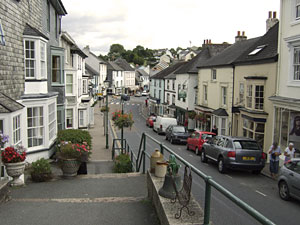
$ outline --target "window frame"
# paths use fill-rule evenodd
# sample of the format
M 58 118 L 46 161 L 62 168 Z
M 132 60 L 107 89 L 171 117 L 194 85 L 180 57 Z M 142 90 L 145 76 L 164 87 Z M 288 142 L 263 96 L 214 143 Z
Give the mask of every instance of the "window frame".
M 14 116 L 13 119 L 13 145 L 17 145 L 21 144 L 22 140 L 21 135 L 21 114 Z
M 208 86 L 209 85 L 205 84 L 203 86 L 203 103 L 206 104 L 207 104 L 208 98 Z
M 57 124 L 57 120 L 56 118 L 57 114 L 56 105 L 54 101 L 53 103 L 49 104 L 48 107 L 48 123 L 49 135 L 49 139 L 50 141 L 55 138 L 56 134 Z
M 263 149 L 264 145 L 265 137 L 264 139 L 265 133 L 265 125 L 267 125 L 263 122 L 257 122 L 250 120 L 246 118 L 242 118 L 242 133 L 243 137 L 247 137 L 255 140 L 260 144 Z M 262 125 L 263 123 L 264 127 L 263 132 L 259 131 L 257 131 L 257 126 L 258 124 Z M 261 135 L 263 137 L 262 142 L 257 139 L 257 135 Z M 252 133 L 252 137 L 251 135 Z
M 66 111 L 66 129 L 74 129 L 74 108 L 67 108 Z M 68 119 L 70 119 L 69 114 L 68 116 L 68 111 L 69 111 L 73 112 L 71 114 L 71 118 L 72 126 L 68 126 Z
M 1 20 L 0 18 L 0 45 L 1 45 L 5 46 L 6 42 L 5 41 L 5 35 L 3 27 Z
M 43 146 L 45 142 L 45 128 L 44 113 L 45 111 L 43 106 L 35 106 L 31 107 L 27 107 L 27 130 L 28 148 L 32 148 L 40 146 Z M 32 126 L 29 126 L 29 122 L 30 118 L 32 121 Z M 37 109 L 37 115 L 34 115 L 34 109 Z M 35 145 L 33 144 L 35 139 L 36 139 L 37 145 Z M 28 113 L 31 108 L 31 115 L 30 117 Z M 34 137 L 34 129 L 37 134 Z M 29 135 L 31 129 L 32 133 L 32 136 Z M 34 119 L 35 121 L 35 126 L 33 126 L 34 124 Z M 38 144 L 38 141 L 40 142 L 42 143 Z M 32 143 L 30 147 L 30 142 Z M 30 140 L 31 138 L 31 142 Z
M 211 69 L 211 81 L 216 81 L 217 79 L 217 70 L 215 69 Z
M 243 104 L 245 99 L 244 100 L 245 96 L 245 84 L 242 82 L 240 82 L 239 85 L 239 104 Z
M 88 85 L 87 79 L 82 79 L 82 94 L 88 94 L 88 89 L 87 85 Z
M 66 76 L 66 80 L 65 85 L 66 89 L 65 94 L 66 92 L 66 96 L 73 96 L 74 94 L 74 77 L 75 77 L 73 73 L 67 73 Z M 72 76 L 72 81 L 70 84 L 68 81 L 68 76 L 72 75 L 70 76 Z M 71 86 L 72 90 L 72 92 L 69 92 L 67 91 L 69 86 Z
M 221 103 L 222 107 L 227 107 L 228 95 L 227 90 L 228 90 L 227 86 L 221 86 Z

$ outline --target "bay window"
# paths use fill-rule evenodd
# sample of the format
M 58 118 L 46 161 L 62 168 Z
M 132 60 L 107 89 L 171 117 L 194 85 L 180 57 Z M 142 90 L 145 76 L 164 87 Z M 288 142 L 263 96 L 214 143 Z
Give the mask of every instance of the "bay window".
M 247 102 L 247 106 L 248 108 L 252 108 L 252 85 L 247 85 L 247 97 L 246 98 Z
M 44 124 L 43 117 L 44 119 L 43 112 L 43 107 L 30 107 L 32 108 L 27 108 L 27 125 L 28 129 L 27 130 L 28 142 L 28 146 L 29 148 L 32 147 L 43 145 L 44 141 Z
M 66 94 L 68 94 L 72 95 L 73 93 L 73 74 L 66 74 Z
M 35 42 L 33 41 L 25 40 L 25 77 L 28 78 L 34 78 L 35 76 L 35 63 L 36 65 L 35 58 Z
M 20 119 L 20 115 L 13 117 L 13 144 L 16 145 L 20 144 L 21 140 L 21 134 Z
M 51 103 L 53 104 L 48 105 L 48 114 L 49 130 L 49 140 L 53 139 L 55 137 L 56 129 L 56 118 L 55 111 L 56 113 L 55 108 L 55 103 Z

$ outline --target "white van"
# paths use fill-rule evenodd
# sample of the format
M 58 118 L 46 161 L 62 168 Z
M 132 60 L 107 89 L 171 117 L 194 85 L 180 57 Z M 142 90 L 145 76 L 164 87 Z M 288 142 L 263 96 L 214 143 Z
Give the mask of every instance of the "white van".
M 156 119 L 156 120 L 153 125 L 153 130 L 159 134 L 164 133 L 165 133 L 166 129 L 169 125 L 177 125 L 177 121 L 176 118 L 166 117 L 158 116 Z

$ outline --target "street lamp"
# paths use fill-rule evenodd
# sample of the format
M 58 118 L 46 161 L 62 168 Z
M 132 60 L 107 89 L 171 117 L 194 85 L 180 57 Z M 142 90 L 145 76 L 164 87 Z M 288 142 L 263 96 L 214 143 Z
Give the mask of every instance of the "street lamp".
M 109 86 L 109 82 L 110 81 L 106 80 L 104 82 L 106 89 L 106 112 L 105 110 L 106 114 L 106 133 L 105 131 L 106 137 L 106 149 L 110 148 L 109 147 L 108 134 L 108 91 L 107 91 Z

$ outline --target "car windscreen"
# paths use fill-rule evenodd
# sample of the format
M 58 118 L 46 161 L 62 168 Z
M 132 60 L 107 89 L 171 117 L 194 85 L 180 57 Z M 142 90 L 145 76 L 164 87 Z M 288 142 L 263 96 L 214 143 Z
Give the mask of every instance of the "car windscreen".
M 260 150 L 260 148 L 257 142 L 253 141 L 243 140 L 235 140 L 237 141 L 233 141 L 235 148 L 238 149 L 254 150 Z
M 185 128 L 183 127 L 173 127 L 173 132 L 176 133 L 184 133 L 185 132 Z
M 214 135 L 208 134 L 202 134 L 202 139 L 204 140 L 211 139 L 213 136 Z

